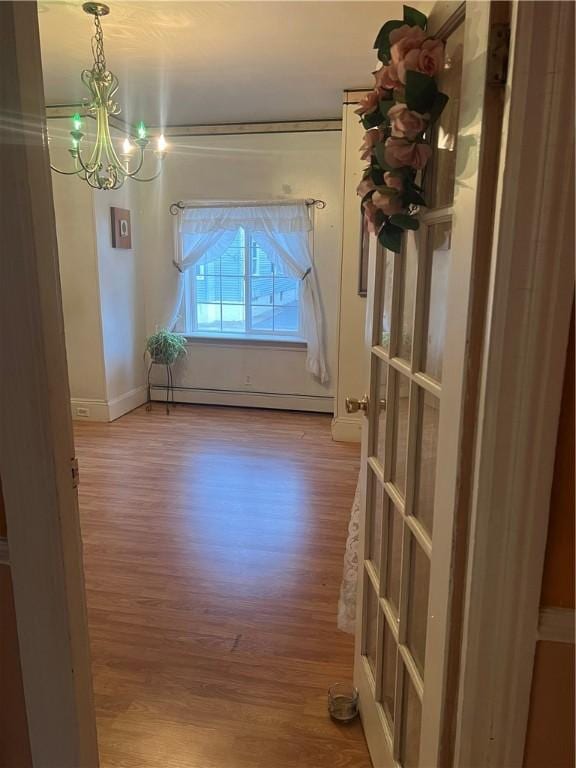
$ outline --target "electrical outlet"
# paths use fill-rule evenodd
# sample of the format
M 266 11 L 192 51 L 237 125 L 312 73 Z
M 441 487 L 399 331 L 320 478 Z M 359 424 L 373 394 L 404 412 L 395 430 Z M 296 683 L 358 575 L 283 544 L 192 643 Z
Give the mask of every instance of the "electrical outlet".
M 81 407 L 77 407 L 76 410 L 76 415 L 80 417 L 89 417 L 90 413 L 90 412 L 89 408 Z

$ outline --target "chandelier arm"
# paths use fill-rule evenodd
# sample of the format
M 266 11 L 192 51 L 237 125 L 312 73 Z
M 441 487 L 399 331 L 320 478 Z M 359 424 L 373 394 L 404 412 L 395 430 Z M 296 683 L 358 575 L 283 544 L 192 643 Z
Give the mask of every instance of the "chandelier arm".
M 129 178 L 133 178 L 141 169 L 143 165 L 145 148 L 143 146 L 139 146 L 140 152 L 138 166 L 132 171 L 126 170 L 126 176 Z
M 62 175 L 76 175 L 80 174 L 83 170 L 83 168 L 78 168 L 77 170 L 71 171 L 67 171 L 61 170 L 55 166 L 51 164 L 50 165 L 50 169 Z
M 139 178 L 135 176 L 130 176 L 131 179 L 135 181 L 142 182 L 149 182 L 154 180 L 159 177 L 162 171 L 162 165 L 157 172 L 157 173 L 152 176 L 144 178 Z

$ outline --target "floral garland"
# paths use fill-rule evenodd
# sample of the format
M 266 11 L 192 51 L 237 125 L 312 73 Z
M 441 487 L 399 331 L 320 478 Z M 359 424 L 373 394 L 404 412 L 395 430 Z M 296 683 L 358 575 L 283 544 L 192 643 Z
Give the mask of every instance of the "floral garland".
M 361 148 L 362 159 L 370 162 L 357 189 L 367 228 L 376 235 L 384 247 L 396 252 L 400 252 L 404 229 L 417 230 L 420 224 L 417 218 L 418 207 L 426 205 L 421 188 L 416 182 L 417 173 L 424 169 L 432 154 L 432 148 L 426 139 L 429 127 L 439 118 L 449 98 L 437 89 L 436 78 L 444 66 L 444 42 L 426 35 L 427 16 L 415 9 L 404 5 L 404 19 L 385 22 L 374 43 L 382 67 L 374 72 L 375 87 L 360 103 L 360 108 L 356 111 L 367 131 Z

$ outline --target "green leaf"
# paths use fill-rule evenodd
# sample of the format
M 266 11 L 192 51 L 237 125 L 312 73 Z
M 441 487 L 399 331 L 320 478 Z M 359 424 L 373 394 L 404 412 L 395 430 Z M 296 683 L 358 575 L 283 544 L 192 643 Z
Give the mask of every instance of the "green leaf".
M 400 20 L 390 20 L 385 23 L 378 33 L 374 46 L 375 49 L 378 49 L 378 56 L 379 60 L 385 63 L 388 63 L 390 56 L 390 45 L 389 38 L 390 32 L 404 25 L 404 22 Z
M 373 151 L 379 166 L 384 171 L 391 170 L 391 168 L 388 164 L 385 159 L 385 146 L 384 142 L 378 142 L 375 146 Z
M 412 230 L 418 230 L 419 226 L 419 220 L 413 216 L 406 214 L 395 214 L 390 217 L 390 222 L 394 225 L 399 227 L 405 230 L 407 229 Z
M 426 202 L 420 193 L 422 191 L 414 185 L 405 184 L 404 188 L 402 192 L 402 199 L 403 203 L 406 207 L 411 204 L 426 207 Z
M 379 109 L 383 119 L 387 121 L 388 112 L 391 107 L 394 106 L 395 102 L 393 98 L 382 100 L 379 103 Z
M 406 75 L 405 96 L 408 109 L 423 114 L 431 111 L 438 93 L 435 79 L 414 70 L 407 70 Z
M 426 15 L 414 8 L 409 6 L 403 5 L 404 19 L 404 23 L 405 23 L 411 26 L 418 26 L 425 30 L 427 25 L 427 19 Z
M 449 100 L 449 98 L 445 93 L 437 92 L 434 102 L 430 111 L 430 122 L 433 123 L 439 118 L 441 114 Z
M 403 230 L 400 228 L 390 223 L 388 223 L 383 226 L 378 235 L 379 242 L 386 248 L 397 253 L 401 252 Z
M 361 121 L 363 125 L 366 130 L 376 127 L 382 123 L 383 118 L 378 108 L 373 112 L 362 116 Z

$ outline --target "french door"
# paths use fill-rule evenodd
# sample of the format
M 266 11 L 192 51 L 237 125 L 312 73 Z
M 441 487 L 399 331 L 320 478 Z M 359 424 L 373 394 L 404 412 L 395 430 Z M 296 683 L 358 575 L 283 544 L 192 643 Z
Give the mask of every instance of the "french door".
M 365 406 L 362 454 L 363 507 L 359 577 L 359 618 L 356 639 L 355 676 L 364 728 L 375 768 L 438 768 L 447 669 L 453 538 L 459 473 L 473 254 L 486 73 L 490 2 L 438 3 L 429 17 L 430 31 L 446 39 L 446 66 L 438 86 L 451 98 L 434 131 L 434 156 L 423 180 L 429 207 L 422 212 L 419 232 L 406 234 L 403 251 L 399 255 L 385 250 L 373 239 L 370 251 L 367 333 L 369 383 Z

